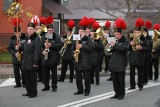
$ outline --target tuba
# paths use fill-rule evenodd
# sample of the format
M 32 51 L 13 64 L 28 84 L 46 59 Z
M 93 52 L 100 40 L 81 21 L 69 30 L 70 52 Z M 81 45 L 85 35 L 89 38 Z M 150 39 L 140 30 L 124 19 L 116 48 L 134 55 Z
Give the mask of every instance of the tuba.
M 140 37 L 142 33 L 140 33 L 136 35 L 134 33 L 133 42 L 135 42 L 135 45 L 132 45 L 132 49 L 135 51 L 136 50 L 136 46 L 139 45 L 140 45 Z
M 43 32 L 47 32 L 47 27 L 43 24 L 42 24 L 39 30 L 36 31 L 36 32 L 40 39 L 41 39 L 41 33 Z
M 157 50 L 160 45 L 160 39 L 157 38 L 160 37 L 160 32 L 156 30 L 154 30 L 154 35 L 152 36 L 153 44 L 153 51 Z

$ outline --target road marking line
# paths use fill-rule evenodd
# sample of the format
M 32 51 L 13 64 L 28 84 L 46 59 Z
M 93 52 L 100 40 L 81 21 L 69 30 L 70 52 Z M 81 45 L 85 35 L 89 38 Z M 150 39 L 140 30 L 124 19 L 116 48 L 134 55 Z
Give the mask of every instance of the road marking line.
M 88 98 L 81 100 L 66 104 L 58 106 L 59 107 L 79 107 L 89 104 L 100 101 L 107 99 L 108 99 L 115 94 L 114 91 L 111 92 L 103 94 Z M 143 87 L 146 88 L 147 88 L 155 86 L 160 85 L 160 83 L 155 83 L 151 82 L 149 83 L 145 86 Z M 126 93 L 129 93 L 139 90 L 137 87 L 135 90 L 127 90 L 129 87 L 127 88 L 126 89 Z
M 1 84 L 0 83 L 0 87 L 2 87 L 11 86 L 16 84 L 15 81 L 15 79 L 13 78 L 9 78 L 6 80 Z

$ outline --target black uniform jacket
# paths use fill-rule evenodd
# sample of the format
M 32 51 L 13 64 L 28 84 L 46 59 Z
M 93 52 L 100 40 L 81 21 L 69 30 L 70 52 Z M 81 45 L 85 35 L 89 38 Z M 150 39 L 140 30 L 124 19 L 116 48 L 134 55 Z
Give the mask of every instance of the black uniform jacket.
M 103 45 L 101 40 L 99 38 L 98 40 L 94 40 L 93 45 L 93 47 L 91 53 L 90 58 L 92 65 L 99 65 L 100 63 L 100 51 L 104 50 L 103 49 Z
M 129 64 L 131 65 L 140 66 L 144 66 L 145 59 L 145 55 L 147 55 L 144 53 L 148 52 L 149 48 L 147 45 L 149 43 L 145 40 L 147 39 L 142 35 L 141 34 L 140 40 L 140 44 L 142 47 L 142 49 L 140 50 L 135 51 L 133 50 L 131 44 L 130 47 L 129 51 L 130 49 L 129 56 Z
M 59 50 L 62 48 L 63 44 L 60 37 L 54 33 L 53 34 L 53 35 L 51 39 L 48 39 L 49 43 L 51 43 L 51 47 L 49 48 L 48 59 L 49 60 L 45 60 L 43 54 L 42 57 L 42 65 L 57 66 L 59 64 L 60 58 Z M 46 39 L 42 41 L 44 42 L 43 45 L 43 49 L 44 51 L 45 47 L 44 45 L 47 39 L 48 38 L 43 38 Z
M 33 63 L 34 65 L 38 65 L 39 63 L 42 52 L 41 41 L 39 37 L 38 37 L 36 33 L 35 33 L 32 35 L 27 37 L 23 47 L 24 47 L 23 50 L 24 50 L 23 53 L 22 67 L 27 70 L 34 70 L 37 69 L 33 67 Z
M 79 59 L 78 63 L 75 63 L 75 69 L 78 70 L 90 70 L 91 68 L 91 62 L 90 55 L 92 51 L 93 45 L 93 43 L 90 37 L 88 36 L 84 36 L 79 42 L 81 45 L 82 43 L 82 48 L 80 50 Z M 74 49 L 75 51 L 75 46 Z
M 17 39 L 16 35 L 13 35 L 10 39 L 7 49 L 8 49 L 9 53 L 11 53 L 12 57 L 12 63 L 15 64 L 19 64 L 20 63 L 17 59 L 15 55 L 16 52 L 17 54 L 17 50 L 15 48 L 17 43 Z M 24 40 L 25 41 L 26 36 L 23 32 L 20 37 L 20 45 L 23 44 Z M 20 47 L 18 51 L 22 51 L 22 50 Z
M 123 35 L 122 38 L 119 40 L 118 41 L 115 45 L 111 51 L 112 52 L 111 57 L 109 61 L 109 71 L 114 72 L 125 72 L 125 71 L 127 64 L 127 52 L 129 48 L 129 43 L 127 42 L 125 37 Z

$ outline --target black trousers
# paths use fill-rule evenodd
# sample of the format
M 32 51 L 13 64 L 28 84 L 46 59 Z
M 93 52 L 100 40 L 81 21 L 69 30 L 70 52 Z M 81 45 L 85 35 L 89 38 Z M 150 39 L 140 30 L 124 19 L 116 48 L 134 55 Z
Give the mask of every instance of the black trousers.
M 121 96 L 124 97 L 125 93 L 125 72 L 112 72 L 113 86 L 115 93 L 117 96 Z
M 37 72 L 38 76 L 38 79 L 41 81 L 43 81 L 43 77 L 44 79 L 42 72 L 42 66 L 40 61 Z
M 64 80 L 66 75 L 68 65 L 69 65 L 70 71 L 70 81 L 73 81 L 74 73 L 74 65 L 73 61 L 62 60 L 62 66 L 61 71 L 60 80 Z
M 52 74 L 52 88 L 57 88 L 57 66 L 53 66 L 43 65 L 43 71 L 42 71 L 44 74 L 44 83 L 45 87 L 49 88 L 50 87 L 49 83 L 50 77 L 50 70 Z
M 92 65 L 92 70 L 90 72 L 90 78 L 91 82 L 94 82 L 94 77 L 95 75 L 96 83 L 99 83 L 99 77 L 100 79 L 99 74 L 99 65 Z
M 77 88 L 79 92 L 84 92 L 82 91 L 90 93 L 91 88 L 90 81 L 90 71 L 88 70 L 76 70 L 76 82 Z M 82 73 L 84 77 L 84 81 L 85 89 L 83 87 L 82 75 Z
M 138 86 L 139 88 L 143 88 L 143 82 L 144 84 L 143 79 L 144 81 L 143 76 L 143 69 L 145 69 L 141 66 L 130 65 L 130 87 L 133 88 L 134 88 L 136 84 L 135 79 L 135 70 L 137 67 L 138 75 Z
M 37 75 L 36 70 L 24 70 L 25 72 L 26 88 L 27 93 L 31 96 L 37 96 Z
M 158 68 L 159 63 L 159 59 L 152 59 L 152 66 L 153 66 L 155 71 L 154 72 L 154 79 L 158 79 L 159 75 L 159 66 Z M 151 71 L 149 75 L 149 78 L 152 79 L 153 75 L 153 70 L 151 68 Z
M 21 85 L 21 81 L 22 79 L 22 84 L 25 85 L 25 73 L 23 69 L 21 68 L 21 64 L 13 64 L 13 67 L 15 79 L 16 85 Z M 21 70 L 21 75 L 20 73 Z
M 109 61 L 111 57 L 111 55 L 105 55 L 105 72 L 107 72 L 109 68 Z
M 100 60 L 99 69 L 100 73 L 102 71 L 103 59 L 104 55 L 104 51 L 100 51 Z

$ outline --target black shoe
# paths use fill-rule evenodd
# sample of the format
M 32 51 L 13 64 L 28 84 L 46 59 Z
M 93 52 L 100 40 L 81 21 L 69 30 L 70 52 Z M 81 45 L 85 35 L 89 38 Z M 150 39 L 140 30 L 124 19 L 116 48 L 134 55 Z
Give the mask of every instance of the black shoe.
M 121 96 L 120 96 L 116 99 L 121 100 L 125 98 Z
M 144 88 L 139 88 L 139 91 L 142 91 L 143 89 Z
M 149 80 L 152 80 L 152 78 L 149 78 Z
M 78 91 L 73 94 L 76 95 L 83 94 L 83 92 L 80 92 Z
M 96 83 L 96 85 L 99 85 L 99 83 Z
M 73 83 L 73 80 L 70 80 L 70 83 Z
M 113 99 L 120 97 L 119 96 L 115 94 L 115 95 L 109 98 Z
M 128 90 L 132 90 L 137 89 L 135 87 L 132 87 L 128 88 Z
M 84 95 L 85 96 L 89 96 L 89 92 L 85 92 Z
M 22 94 L 22 96 L 29 96 L 29 94 L 27 92 L 26 94 Z
M 58 82 L 64 82 L 64 80 L 59 79 Z
M 154 79 L 154 81 L 157 81 L 159 79 Z
M 51 88 L 48 87 L 45 87 L 41 90 L 43 91 L 47 91 Z
M 57 88 L 52 88 L 52 91 L 55 92 L 57 91 Z
M 14 88 L 22 87 L 21 86 L 21 85 L 15 85 Z
M 38 82 L 42 82 L 42 80 L 40 79 L 38 80 L 36 81 Z
M 111 76 L 108 80 L 107 78 L 107 81 L 112 81 L 112 77 Z
M 31 94 L 29 97 L 29 98 L 33 98 L 38 96 L 36 95 L 32 96 Z

